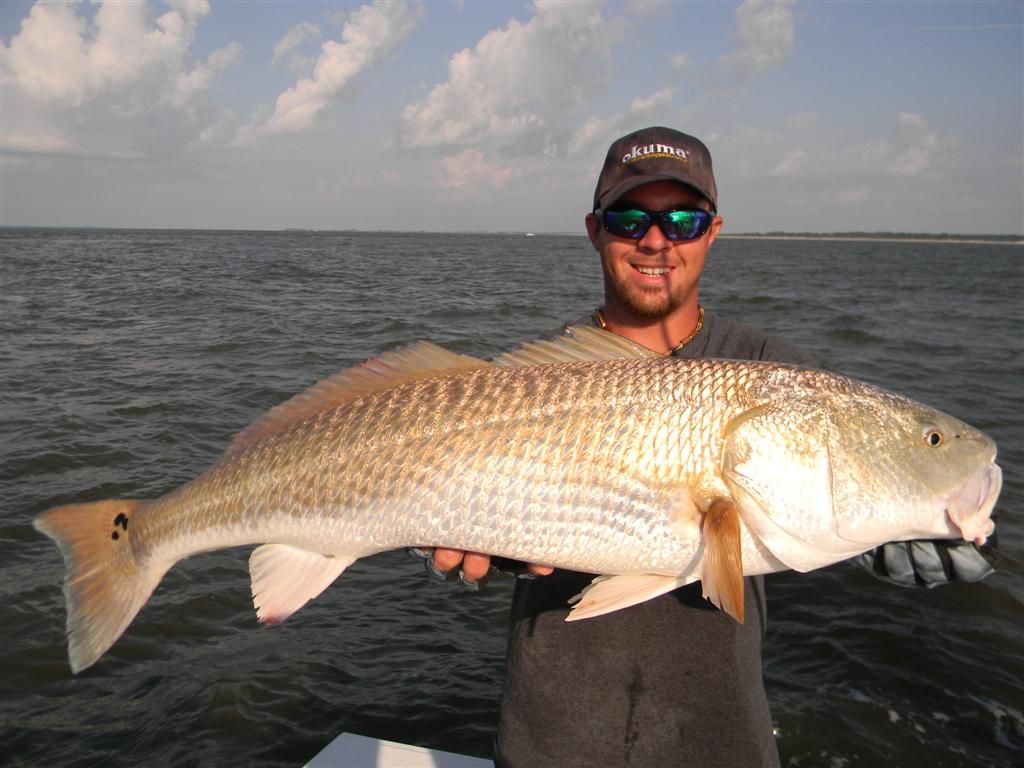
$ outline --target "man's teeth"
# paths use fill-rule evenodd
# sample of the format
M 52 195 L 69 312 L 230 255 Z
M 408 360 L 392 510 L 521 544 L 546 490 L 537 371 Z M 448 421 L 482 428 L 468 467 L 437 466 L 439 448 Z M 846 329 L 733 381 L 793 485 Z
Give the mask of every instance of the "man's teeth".
M 643 274 L 653 276 L 659 276 L 667 274 L 670 270 L 666 267 L 659 267 L 655 268 L 653 267 L 635 266 L 636 270 Z

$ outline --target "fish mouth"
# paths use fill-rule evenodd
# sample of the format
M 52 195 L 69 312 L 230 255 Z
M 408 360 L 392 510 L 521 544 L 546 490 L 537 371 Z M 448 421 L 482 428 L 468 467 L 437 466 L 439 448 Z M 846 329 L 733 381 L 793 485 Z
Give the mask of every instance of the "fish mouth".
M 1002 481 L 1002 471 L 996 463 L 990 463 L 971 476 L 944 498 L 946 516 L 960 531 L 962 538 L 981 546 L 994 529 L 994 523 L 990 517 L 1001 489 Z

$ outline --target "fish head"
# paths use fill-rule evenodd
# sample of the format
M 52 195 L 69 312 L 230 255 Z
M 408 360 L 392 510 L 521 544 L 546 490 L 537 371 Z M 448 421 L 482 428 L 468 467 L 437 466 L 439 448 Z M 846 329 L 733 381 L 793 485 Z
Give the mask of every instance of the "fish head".
M 1001 488 L 1002 472 L 995 462 L 997 449 L 993 440 L 982 432 L 946 414 L 912 400 L 861 384 L 860 391 L 833 398 L 828 441 L 832 480 L 833 511 L 839 536 L 848 541 L 873 546 L 890 541 L 929 538 L 962 538 L 981 545 L 995 528 L 991 515 Z
M 770 397 L 732 419 L 723 433 L 722 475 L 750 533 L 775 561 L 800 572 L 822 567 L 892 541 L 959 537 L 981 544 L 994 529 L 991 514 L 1001 487 L 1001 470 L 995 462 L 997 446 L 988 436 L 947 414 L 873 386 L 820 371 L 780 371 Z

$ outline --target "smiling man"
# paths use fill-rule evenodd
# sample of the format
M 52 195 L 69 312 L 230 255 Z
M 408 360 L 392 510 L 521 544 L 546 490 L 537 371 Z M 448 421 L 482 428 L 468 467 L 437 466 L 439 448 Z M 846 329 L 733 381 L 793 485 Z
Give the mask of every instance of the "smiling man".
M 520 582 L 516 591 L 496 756 L 498 766 L 748 766 L 778 766 L 778 757 L 762 678 L 761 655 L 765 618 L 762 578 L 746 578 L 746 623 L 740 624 L 702 598 L 699 583 L 629 608 L 591 620 L 566 623 L 567 600 L 587 585 L 593 576 L 557 570 L 552 576 Z M 700 140 L 669 128 L 653 127 L 625 136 L 611 145 L 595 189 L 592 212 L 585 217 L 587 232 L 602 262 L 605 302 L 588 320 L 652 349 L 683 357 L 726 357 L 803 363 L 802 355 L 760 333 L 704 310 L 698 299 L 699 281 L 710 249 L 722 225 L 710 153 Z
M 567 623 L 568 600 L 589 585 L 593 575 L 529 565 L 533 577 L 518 582 L 513 603 L 505 681 L 495 756 L 498 767 L 696 766 L 700 768 L 771 767 L 780 765 L 762 675 L 761 651 L 766 622 L 763 578 L 747 577 L 744 584 L 746 622 L 741 624 L 703 598 L 699 582 L 610 614 Z M 593 323 L 662 353 L 683 357 L 732 358 L 806 364 L 804 355 L 752 328 L 703 309 L 698 298 L 699 281 L 711 247 L 722 225 L 710 153 L 699 139 L 668 128 L 652 126 L 613 142 L 599 177 L 592 208 L 585 221 L 590 240 L 600 256 L 604 279 L 605 304 L 575 324 Z M 970 544 L 944 557 L 932 542 L 903 542 L 868 553 L 862 563 L 882 577 L 905 585 L 979 579 L 993 570 Z M 472 585 L 485 577 L 491 566 L 489 556 L 439 548 L 433 554 L 433 571 L 439 575 L 458 567 L 461 581 Z
M 658 351 L 669 352 L 702 326 L 702 311 L 698 302 L 697 286 L 709 250 L 723 222 L 716 214 L 717 192 L 706 147 L 696 139 L 666 128 L 652 128 L 620 139 L 610 149 L 595 192 L 593 212 L 585 218 L 589 238 L 601 257 L 605 288 L 605 306 L 596 314 L 602 326 Z M 636 141 L 656 136 L 674 144 L 652 142 L 638 147 Z
M 746 578 L 746 623 L 740 624 L 702 598 L 700 583 L 596 619 L 566 623 L 567 600 L 587 586 L 593 575 L 559 571 L 542 579 L 521 581 L 516 590 L 496 756 L 498 766 L 723 766 L 778 766 L 778 759 L 762 677 L 761 650 L 766 620 L 762 578 Z M 705 311 L 698 301 L 699 281 L 710 249 L 722 225 L 710 153 L 700 140 L 669 128 L 653 127 L 625 136 L 611 145 L 596 186 L 592 210 L 585 218 L 588 235 L 602 262 L 605 302 L 588 320 L 661 353 L 687 357 L 726 357 L 803 363 L 800 354 L 751 329 Z
M 596 619 L 567 623 L 568 600 L 589 584 L 593 575 L 529 565 L 533 578 L 520 581 L 515 592 L 500 724 L 495 746 L 496 765 L 506 768 L 533 766 L 583 767 L 692 765 L 707 768 L 778 766 L 779 762 L 762 678 L 761 649 L 766 624 L 762 577 L 745 579 L 746 623 L 741 624 L 703 599 L 699 583 Z M 698 301 L 698 285 L 708 253 L 722 225 L 710 154 L 700 140 L 669 128 L 653 127 L 620 138 L 609 149 L 585 224 L 602 264 L 605 304 L 579 323 L 593 323 L 662 353 L 685 357 L 723 357 L 805 363 L 801 354 L 753 329 L 705 311 Z M 472 583 L 488 574 L 490 557 L 440 548 L 433 553 L 435 570 L 442 573 L 460 566 L 460 579 Z

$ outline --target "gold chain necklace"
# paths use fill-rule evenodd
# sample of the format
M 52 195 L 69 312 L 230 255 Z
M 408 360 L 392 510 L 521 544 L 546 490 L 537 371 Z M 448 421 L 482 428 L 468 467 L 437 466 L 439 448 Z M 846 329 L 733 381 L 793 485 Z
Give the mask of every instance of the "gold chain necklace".
M 686 337 L 673 346 L 668 354 L 670 355 L 683 347 L 694 339 L 700 331 L 702 327 L 704 319 L 704 309 L 702 305 L 698 304 L 698 320 L 692 332 Z M 603 330 L 608 330 L 605 318 L 601 309 L 595 311 L 594 315 L 600 326 Z

